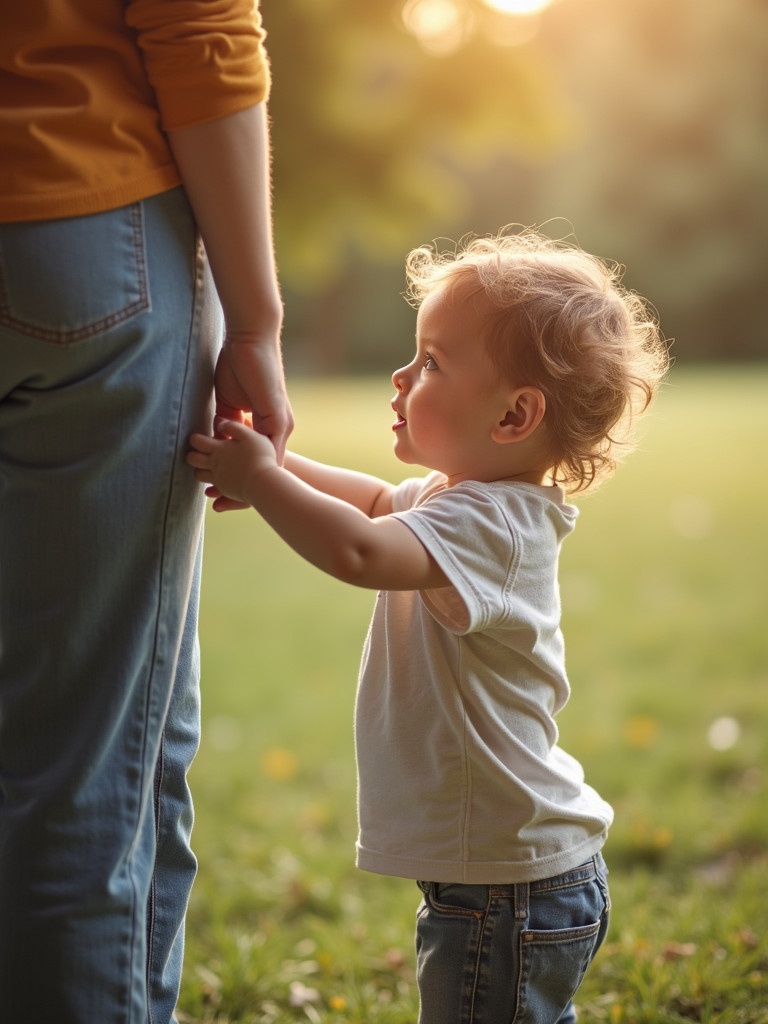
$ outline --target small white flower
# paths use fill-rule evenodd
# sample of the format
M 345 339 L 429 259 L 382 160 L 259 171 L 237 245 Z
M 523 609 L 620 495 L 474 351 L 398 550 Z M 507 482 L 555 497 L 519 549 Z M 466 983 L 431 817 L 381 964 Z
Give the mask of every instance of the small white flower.
M 318 991 L 305 985 L 299 981 L 294 981 L 290 983 L 289 996 L 289 1004 L 294 1007 L 303 1008 L 309 1004 L 316 1003 L 320 1000 L 320 995 Z

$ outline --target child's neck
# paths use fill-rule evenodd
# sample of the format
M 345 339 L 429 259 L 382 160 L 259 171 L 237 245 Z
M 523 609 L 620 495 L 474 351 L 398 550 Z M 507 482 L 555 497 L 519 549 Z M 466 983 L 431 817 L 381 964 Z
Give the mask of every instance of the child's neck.
M 523 471 L 502 477 L 503 480 L 510 481 L 529 483 L 541 486 L 548 486 L 552 483 L 550 473 L 537 470 L 531 470 L 529 471 Z
M 500 481 L 527 483 L 542 486 L 552 486 L 552 480 L 551 471 L 530 470 L 510 473 L 487 475 L 478 474 L 477 476 L 471 477 L 462 475 L 455 478 L 446 477 L 446 485 L 450 487 L 467 479 L 474 479 L 484 482 L 502 482 Z

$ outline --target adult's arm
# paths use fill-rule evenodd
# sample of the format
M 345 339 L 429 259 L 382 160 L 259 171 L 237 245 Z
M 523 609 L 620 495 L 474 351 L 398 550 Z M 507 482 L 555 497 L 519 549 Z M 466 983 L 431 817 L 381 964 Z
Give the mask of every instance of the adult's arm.
M 270 436 L 281 458 L 294 421 L 286 394 L 280 351 L 282 306 L 275 269 L 271 217 L 269 142 L 266 106 L 270 81 L 269 69 L 263 45 L 265 34 L 255 0 L 131 0 L 126 9 L 126 22 L 135 32 L 166 135 L 201 231 L 224 312 L 227 334 L 215 373 L 218 413 L 232 419 L 242 419 L 242 412 L 251 412 L 256 430 Z
M 216 369 L 217 414 L 233 419 L 236 410 L 252 412 L 254 428 L 270 437 L 281 459 L 293 424 L 293 418 L 285 387 L 280 344 L 283 310 L 276 274 L 272 235 L 268 122 L 264 102 L 229 115 L 201 124 L 168 131 L 171 147 L 203 238 L 225 316 L 226 336 Z

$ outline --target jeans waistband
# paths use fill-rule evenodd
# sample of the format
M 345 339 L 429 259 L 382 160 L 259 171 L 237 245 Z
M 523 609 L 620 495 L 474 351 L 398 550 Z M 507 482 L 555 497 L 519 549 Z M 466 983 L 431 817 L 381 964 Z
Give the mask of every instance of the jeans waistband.
M 516 918 L 528 917 L 530 894 L 556 890 L 582 884 L 598 877 L 601 871 L 606 871 L 602 855 L 598 853 L 579 866 L 559 875 L 529 882 L 498 884 L 489 885 L 489 895 L 498 898 L 510 898 L 514 900 Z

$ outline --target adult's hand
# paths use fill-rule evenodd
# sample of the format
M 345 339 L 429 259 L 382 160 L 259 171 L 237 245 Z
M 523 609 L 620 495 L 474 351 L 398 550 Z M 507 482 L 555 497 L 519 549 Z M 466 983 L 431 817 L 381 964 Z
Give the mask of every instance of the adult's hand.
M 228 333 L 218 358 L 215 374 L 216 412 L 217 422 L 220 418 L 250 423 L 256 431 L 271 438 L 279 463 L 283 460 L 287 441 L 294 425 L 294 418 L 287 394 L 279 347 L 277 340 L 265 341 L 249 335 Z

